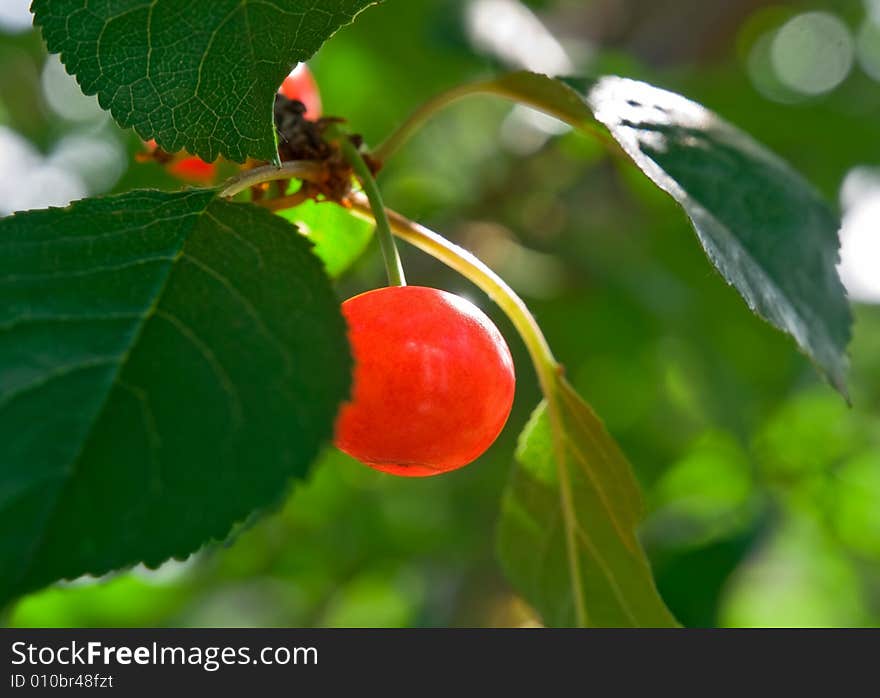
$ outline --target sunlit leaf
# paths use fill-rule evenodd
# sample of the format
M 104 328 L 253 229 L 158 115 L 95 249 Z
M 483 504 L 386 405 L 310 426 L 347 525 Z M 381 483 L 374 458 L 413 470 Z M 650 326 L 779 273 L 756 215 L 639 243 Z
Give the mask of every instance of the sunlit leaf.
M 281 211 L 278 214 L 295 224 L 301 233 L 314 243 L 314 253 L 324 261 L 328 275 L 335 278 L 342 274 L 363 252 L 371 239 L 373 228 L 372 224 L 354 216 L 347 210 L 331 202 L 316 203 L 312 199 L 292 208 Z
M 649 564 L 635 532 L 642 515 L 641 493 L 628 462 L 595 414 L 563 379 L 559 381 L 557 394 L 559 434 L 564 448 L 564 463 L 556 462 L 552 417 L 545 401 L 537 408 L 521 436 L 517 452 L 517 465 L 504 497 L 498 536 L 498 552 L 507 576 L 549 626 L 664 627 L 677 625 L 657 592 Z M 571 492 L 572 520 L 567 519 L 561 497 L 564 477 Z M 570 541 L 574 549 L 574 560 L 569 553 Z
M 482 85 L 484 90 L 532 105 L 576 127 L 595 132 L 594 118 L 605 126 L 639 168 L 685 209 L 710 260 L 757 314 L 794 337 L 797 343 L 842 394 L 846 394 L 847 346 L 851 336 L 852 316 L 836 268 L 839 256 L 838 218 L 810 185 L 784 161 L 706 108 L 681 96 L 638 81 L 616 77 L 563 81 L 520 71 Z
M 64 578 L 103 573 L 138 561 L 153 565 L 173 556 L 187 555 L 209 539 L 225 537 L 235 523 L 280 499 L 291 479 L 302 475 L 330 433 L 336 409 L 349 390 L 350 362 L 343 319 L 326 275 L 306 240 L 287 222 L 255 206 L 218 201 L 210 190 L 171 194 L 145 191 L 78 202 L 67 208 L 27 212 L 0 221 L 0 552 L 0 599 Z

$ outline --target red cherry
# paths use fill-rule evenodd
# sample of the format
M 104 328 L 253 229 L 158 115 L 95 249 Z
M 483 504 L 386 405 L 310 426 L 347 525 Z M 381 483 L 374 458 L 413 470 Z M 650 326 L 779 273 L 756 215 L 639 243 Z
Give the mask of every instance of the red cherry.
M 163 154 L 159 161 L 164 164 L 166 171 L 178 179 L 183 181 L 200 184 L 210 184 L 214 182 L 216 175 L 216 166 L 212 163 L 205 162 L 196 156 L 191 156 L 183 152 L 176 154 Z M 143 158 L 147 160 L 157 159 L 156 154 L 158 150 L 158 145 L 154 139 L 144 140 L 144 148 L 149 155 Z
M 355 363 L 352 401 L 343 405 L 337 419 L 335 445 L 372 468 L 403 476 L 431 476 L 464 466 L 480 456 L 495 440 L 508 418 L 513 401 L 515 381 L 512 357 L 501 333 L 481 310 L 461 297 L 433 288 L 408 286 L 380 288 L 354 297 L 341 304 L 347 322 Z
M 216 173 L 216 166 L 212 163 L 208 163 L 195 156 L 186 156 L 181 159 L 172 162 L 167 165 L 168 172 L 177 178 L 184 181 L 195 183 L 208 184 L 214 181 Z
M 319 90 L 315 80 L 305 63 L 299 63 L 285 79 L 279 89 L 279 93 L 292 100 L 297 100 L 303 103 L 306 108 L 304 115 L 306 119 L 313 120 L 320 118 L 322 111 L 322 105 Z

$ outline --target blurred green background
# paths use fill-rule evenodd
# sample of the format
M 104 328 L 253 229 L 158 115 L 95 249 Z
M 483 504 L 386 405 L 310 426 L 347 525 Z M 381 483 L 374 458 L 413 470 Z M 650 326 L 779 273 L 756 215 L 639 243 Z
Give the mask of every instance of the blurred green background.
M 651 511 L 642 531 L 665 600 L 683 624 L 701 626 L 880 626 L 880 0 L 766 3 L 762 0 L 538 0 L 387 0 L 331 39 L 310 64 L 322 89 L 325 112 L 345 117 L 374 144 L 423 99 L 458 82 L 519 66 L 559 74 L 615 73 L 644 79 L 704 103 L 781 154 L 808 177 L 844 216 L 842 274 L 855 305 L 850 408 L 820 378 L 790 340 L 755 317 L 709 265 L 683 213 L 639 173 L 597 145 L 527 110 L 481 97 L 456 105 L 434 119 L 386 168 L 380 179 L 390 205 L 465 245 L 497 270 L 527 300 L 580 393 L 593 404 L 634 463 Z M 520 379 L 514 412 L 502 437 L 479 462 L 446 476 L 419 480 L 394 479 L 329 451 L 280 510 L 243 527 L 233 539 L 156 570 L 136 569 L 97 580 L 85 578 L 33 594 L 6 611 L 4 622 L 17 626 L 470 626 L 534 624 L 535 618 L 502 579 L 492 548 L 500 494 L 510 470 L 515 439 L 540 396 L 525 351 L 509 324 L 475 288 L 418 251 L 403 249 L 410 282 L 455 290 L 487 309 L 510 341 Z M 0 8 L 0 214 L 136 187 L 178 187 L 159 165 L 134 162 L 142 146 L 134 133 L 121 131 L 75 85 L 31 28 L 26 0 L 5 0 Z M 384 282 L 375 243 L 339 282 L 340 299 Z

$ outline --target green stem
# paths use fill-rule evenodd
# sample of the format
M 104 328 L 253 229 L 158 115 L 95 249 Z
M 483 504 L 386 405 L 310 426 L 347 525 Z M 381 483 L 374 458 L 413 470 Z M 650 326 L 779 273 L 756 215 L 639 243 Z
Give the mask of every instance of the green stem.
M 327 175 L 324 166 L 316 161 L 300 160 L 284 162 L 280 167 L 273 165 L 267 165 L 243 171 L 227 181 L 219 192 L 219 196 L 229 198 L 251 187 L 265 182 L 283 179 L 300 179 L 319 183 L 325 180 Z
M 423 103 L 383 142 L 372 151 L 372 155 L 381 162 L 385 162 L 390 156 L 394 154 L 405 141 L 435 113 L 452 103 L 467 96 L 485 92 L 484 83 L 472 83 L 459 86 L 434 96 Z
M 572 123 L 571 114 L 558 109 L 551 103 L 546 102 L 537 97 L 513 90 L 502 81 L 491 80 L 461 85 L 436 95 L 420 105 L 389 137 L 372 151 L 372 155 L 381 162 L 386 162 L 412 135 L 418 129 L 437 112 L 462 98 L 474 95 L 493 95 L 528 106 L 556 118 L 581 130 L 590 132 L 606 140 L 605 134 L 587 123 Z
M 577 524 L 565 446 L 565 430 L 558 399 L 558 384 L 562 371 L 534 317 L 520 297 L 490 268 L 473 254 L 436 233 L 392 211 L 386 211 L 393 233 L 444 263 L 472 282 L 488 295 L 506 314 L 522 338 L 536 371 L 542 392 L 546 400 L 560 487 L 560 504 L 565 527 L 566 547 L 575 613 L 578 625 L 585 628 L 588 619 L 581 591 L 583 587 L 577 553 L 576 534 Z M 373 221 L 373 212 L 370 205 L 361 196 L 352 197 L 352 210 L 354 214 Z
M 355 174 L 361 182 L 369 203 L 371 214 L 376 226 L 376 234 L 379 241 L 385 263 L 389 285 L 405 286 L 406 283 L 402 265 L 396 245 L 393 238 L 387 214 L 381 194 L 372 173 L 357 148 L 346 135 L 342 134 L 340 140 L 340 146 L 344 157 L 352 167 Z
M 546 392 L 555 392 L 554 386 L 559 367 L 537 323 L 522 300 L 496 273 L 471 253 L 434 232 L 390 210 L 385 213 L 394 234 L 439 260 L 471 281 L 487 294 L 506 314 L 522 337 L 528 352 L 535 366 L 542 388 L 546 388 Z M 372 208 L 362 196 L 354 196 L 351 200 L 353 213 L 368 220 L 374 220 Z

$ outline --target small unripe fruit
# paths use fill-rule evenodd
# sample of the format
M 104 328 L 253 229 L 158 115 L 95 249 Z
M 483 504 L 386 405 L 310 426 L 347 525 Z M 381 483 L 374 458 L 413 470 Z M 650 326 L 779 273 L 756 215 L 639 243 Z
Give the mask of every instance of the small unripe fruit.
M 289 99 L 302 102 L 306 109 L 304 115 L 306 119 L 314 121 L 321 117 L 322 105 L 319 90 L 315 80 L 305 63 L 299 63 L 284 80 L 278 92 Z
M 374 469 L 405 476 L 430 476 L 458 468 L 472 462 L 494 442 L 509 416 L 514 396 L 515 379 L 512 359 L 504 338 L 488 317 L 473 304 L 457 295 L 431 288 L 409 286 L 380 288 L 354 297 L 342 303 L 342 312 L 347 321 L 355 363 L 352 400 L 343 405 L 337 419 L 335 442 L 338 448 Z

